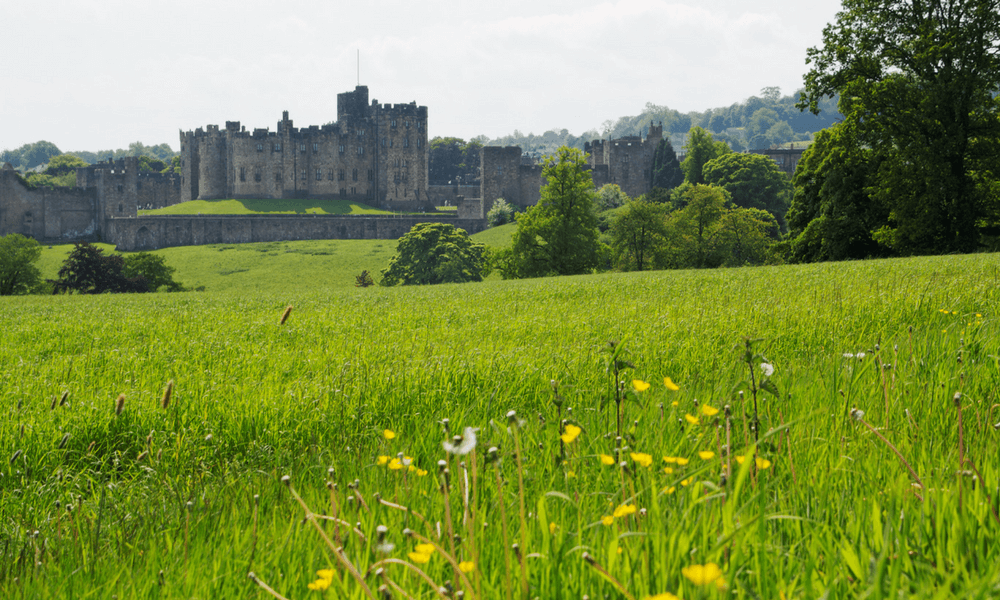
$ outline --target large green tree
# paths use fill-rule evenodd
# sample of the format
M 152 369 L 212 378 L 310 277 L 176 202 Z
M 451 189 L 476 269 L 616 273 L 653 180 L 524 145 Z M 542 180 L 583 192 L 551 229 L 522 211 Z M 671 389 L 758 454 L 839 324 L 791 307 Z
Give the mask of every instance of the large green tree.
M 822 46 L 809 49 L 807 61 L 811 66 L 798 106 L 816 111 L 821 98 L 838 93 L 849 140 L 873 152 L 879 164 L 870 181 L 872 197 L 890 207 L 890 220 L 882 238 L 900 253 L 971 251 L 979 247 L 982 234 L 998 224 L 994 185 L 1000 171 L 1000 103 L 995 95 L 1000 81 L 1000 0 L 845 0 L 836 22 L 825 27 Z
M 729 193 L 735 205 L 742 208 L 753 208 L 769 212 L 781 223 L 787 210 L 787 196 L 791 185 L 787 176 L 779 170 L 775 162 L 766 156 L 758 154 L 728 153 L 710 161 L 703 167 L 703 176 L 706 184 L 722 187 Z
M 649 202 L 642 198 L 628 201 L 615 217 L 610 228 L 613 260 L 615 268 L 625 271 L 655 269 L 663 266 L 667 233 L 666 218 L 668 208 L 665 204 Z
M 700 127 L 692 127 L 684 147 L 687 153 L 681 165 L 684 175 L 685 181 L 694 184 L 704 184 L 703 169 L 707 162 L 732 151 L 724 142 L 714 140 L 712 134 Z
M 123 293 L 141 293 L 150 291 L 148 283 L 143 277 L 128 277 L 124 274 L 125 260 L 118 254 L 104 254 L 103 249 L 93 246 L 86 242 L 76 243 L 73 250 L 64 262 L 58 273 L 59 279 L 54 282 L 56 293 L 62 292 L 84 294 Z
M 460 178 L 463 183 L 470 183 L 479 177 L 481 143 L 475 140 L 467 142 L 461 138 L 449 137 L 444 138 L 436 137 L 429 142 L 428 165 L 428 178 L 431 183 L 439 185 L 454 184 Z
M 37 241 L 19 234 L 13 233 L 0 238 L 0 296 L 29 294 L 38 290 L 42 282 L 40 272 L 34 264 L 39 258 L 41 254 L 41 247 Z
M 149 291 L 153 292 L 160 291 L 175 292 L 184 290 L 183 286 L 172 278 L 176 268 L 167 265 L 165 257 L 145 252 L 140 252 L 126 255 L 123 259 L 122 275 L 127 279 L 136 279 L 140 278 L 146 281 Z
M 601 253 L 594 203 L 596 195 L 584 152 L 563 146 L 553 155 L 545 158 L 542 172 L 545 182 L 540 191 L 540 198 L 537 204 L 518 216 L 518 226 L 512 238 L 512 260 L 518 277 L 531 277 L 587 273 L 599 265 Z
M 416 285 L 481 281 L 483 275 L 485 247 L 472 241 L 464 230 L 447 223 L 420 223 L 413 226 L 410 231 L 399 240 L 396 253 L 390 260 L 389 267 L 383 271 L 380 284 L 384 286 L 403 285 Z
M 872 149 L 863 147 L 849 138 L 849 127 L 838 125 L 818 133 L 813 143 L 804 153 L 797 166 L 793 180 L 794 192 L 790 208 L 786 216 L 789 230 L 789 259 L 798 262 L 857 259 L 882 256 L 888 254 L 888 249 L 875 238 L 888 223 L 890 210 L 880 199 L 873 197 L 870 188 L 870 180 L 878 169 L 877 158 Z
M 654 152 L 651 168 L 651 189 L 658 188 L 669 191 L 684 182 L 684 175 L 669 138 L 664 138 L 659 143 Z

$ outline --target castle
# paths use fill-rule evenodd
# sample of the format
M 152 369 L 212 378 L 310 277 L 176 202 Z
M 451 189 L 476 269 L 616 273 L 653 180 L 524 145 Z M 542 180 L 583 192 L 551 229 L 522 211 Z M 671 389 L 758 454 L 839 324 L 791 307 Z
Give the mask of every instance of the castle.
M 32 188 L 8 165 L 0 167 L 0 236 L 17 232 L 47 243 L 102 240 L 124 251 L 147 250 L 171 246 L 307 239 L 400 238 L 416 223 L 431 221 L 449 222 L 472 233 L 486 229 L 485 215 L 498 197 L 523 208 L 537 204 L 543 182 L 541 166 L 524 159 L 520 147 L 484 147 L 481 154 L 481 181 L 478 190 L 428 185 L 427 107 L 415 103 L 390 105 L 369 100 L 368 87 L 361 86 L 337 96 L 337 122 L 296 129 L 286 110 L 275 131 L 256 129 L 249 133 L 238 121 L 180 133 L 181 175 L 140 172 L 137 158 L 100 163 L 77 170 L 77 187 L 68 189 Z M 334 198 L 356 200 L 384 209 L 416 214 L 374 215 L 234 215 L 138 216 L 139 208 L 159 208 L 190 200 L 227 199 Z M 585 147 L 595 187 L 615 182 L 631 197 L 648 192 L 653 152 L 662 138 L 662 126 L 651 125 L 646 138 L 634 137 L 589 142 Z M 457 205 L 457 212 L 437 212 L 434 207 L 447 201 Z

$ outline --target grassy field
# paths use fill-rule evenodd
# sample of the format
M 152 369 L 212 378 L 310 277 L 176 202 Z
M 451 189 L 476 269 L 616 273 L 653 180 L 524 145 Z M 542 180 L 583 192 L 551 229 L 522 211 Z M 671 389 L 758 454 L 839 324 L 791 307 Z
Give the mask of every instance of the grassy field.
M 166 259 L 168 265 L 176 268 L 175 279 L 187 288 L 215 292 L 253 290 L 259 291 L 306 290 L 328 290 L 354 287 L 356 275 L 367 269 L 377 281 L 396 249 L 396 240 L 317 240 L 243 244 L 176 247 L 152 251 Z M 70 243 L 44 249 L 38 264 L 44 279 L 55 279 L 62 263 L 74 247 Z M 477 242 L 498 247 L 509 245 L 514 224 L 486 230 L 471 237 Z M 108 252 L 115 250 L 111 244 L 95 244 Z
M 182 215 L 263 214 L 392 214 L 388 211 L 380 210 L 365 204 L 346 200 L 286 199 L 226 199 L 224 200 L 194 200 L 159 209 L 140 210 L 139 215 Z
M 0 453 L 0 598 L 274 598 L 246 575 L 249 571 L 281 597 L 373 598 L 384 584 L 393 597 L 431 598 L 446 581 L 466 598 L 642 598 L 670 593 L 682 598 L 989 598 L 1000 594 L 1000 432 L 999 261 L 996 254 L 749 269 L 625 274 L 398 289 L 322 286 L 301 278 L 274 285 L 274 272 L 248 273 L 233 293 L 189 293 L 133 296 L 0 298 Z M 468 447 L 451 437 L 477 427 L 475 445 L 468 454 L 446 453 L 443 441 Z M 620 374 L 609 375 L 608 341 L 618 341 Z M 256 250 L 213 250 L 223 257 Z

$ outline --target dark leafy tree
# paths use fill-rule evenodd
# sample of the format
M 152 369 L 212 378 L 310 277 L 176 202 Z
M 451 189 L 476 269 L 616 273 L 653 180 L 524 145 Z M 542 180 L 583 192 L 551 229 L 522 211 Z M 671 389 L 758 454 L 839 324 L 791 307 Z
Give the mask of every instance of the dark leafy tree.
M 738 207 L 764 210 L 770 213 L 780 222 L 784 222 L 784 216 L 787 211 L 787 197 L 790 190 L 790 183 L 787 176 L 779 169 L 773 160 L 763 155 L 757 154 L 729 153 L 712 160 L 704 166 L 703 175 L 706 184 L 722 187 L 730 194 L 733 203 Z
M 561 147 L 554 156 L 546 157 L 542 173 L 546 183 L 541 188 L 539 202 L 517 217 L 518 226 L 513 236 L 511 249 L 516 272 L 519 277 L 533 277 L 587 273 L 599 265 L 602 249 L 598 236 L 597 221 L 594 204 L 596 195 L 584 153 L 576 149 Z
M 55 294 L 63 292 L 85 294 L 118 293 L 140 293 L 149 291 L 149 286 L 146 280 L 140 277 L 126 278 L 123 273 L 125 262 L 120 255 L 105 255 L 101 249 L 84 242 L 77 243 L 59 271 L 59 279 L 53 282 Z
M 684 174 L 669 138 L 664 138 L 657 146 L 654 152 L 651 168 L 651 188 L 658 188 L 669 191 L 684 181 Z
M 150 292 L 164 291 L 171 292 L 184 291 L 184 287 L 173 279 L 173 275 L 176 269 L 166 264 L 165 257 L 145 252 L 138 252 L 124 257 L 124 264 L 122 270 L 122 276 L 128 280 L 144 279 Z
M 481 281 L 483 276 L 485 246 L 474 243 L 465 231 L 447 223 L 419 223 L 399 240 L 396 253 L 390 260 L 389 267 L 382 271 L 381 286 L 403 285 L 416 285 Z
M 879 164 L 869 183 L 873 198 L 889 207 L 892 215 L 881 238 L 901 254 L 975 251 L 980 246 L 981 236 L 998 224 L 994 185 L 1000 170 L 1000 102 L 995 95 L 1000 77 L 1000 0 L 845 0 L 836 21 L 824 30 L 822 46 L 807 50 L 810 68 L 799 106 L 816 112 L 821 98 L 839 93 L 845 128 L 851 129 L 848 140 L 872 151 Z
M 0 238 L 0 296 L 29 294 L 38 291 L 42 283 L 41 274 L 34 264 L 39 258 L 41 254 L 41 248 L 37 241 L 19 234 L 14 233 Z
M 471 184 L 479 178 L 480 157 L 481 143 L 475 140 L 468 142 L 460 138 L 451 137 L 443 138 L 437 137 L 430 140 L 428 158 L 428 180 L 435 185 L 455 184 L 460 178 L 463 183 Z

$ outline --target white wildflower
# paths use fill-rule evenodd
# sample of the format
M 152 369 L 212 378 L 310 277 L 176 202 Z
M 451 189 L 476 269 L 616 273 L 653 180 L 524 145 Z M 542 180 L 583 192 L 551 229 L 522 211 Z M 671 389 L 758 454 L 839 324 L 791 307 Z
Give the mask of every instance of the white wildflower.
M 773 375 L 774 371 L 774 366 L 769 363 L 760 363 L 760 369 L 764 375 L 764 376 L 769 377 Z
M 477 442 L 476 431 L 478 430 L 467 426 L 461 436 L 455 436 L 451 442 L 447 441 L 443 442 L 443 447 L 446 452 L 456 455 L 466 455 L 476 447 Z

